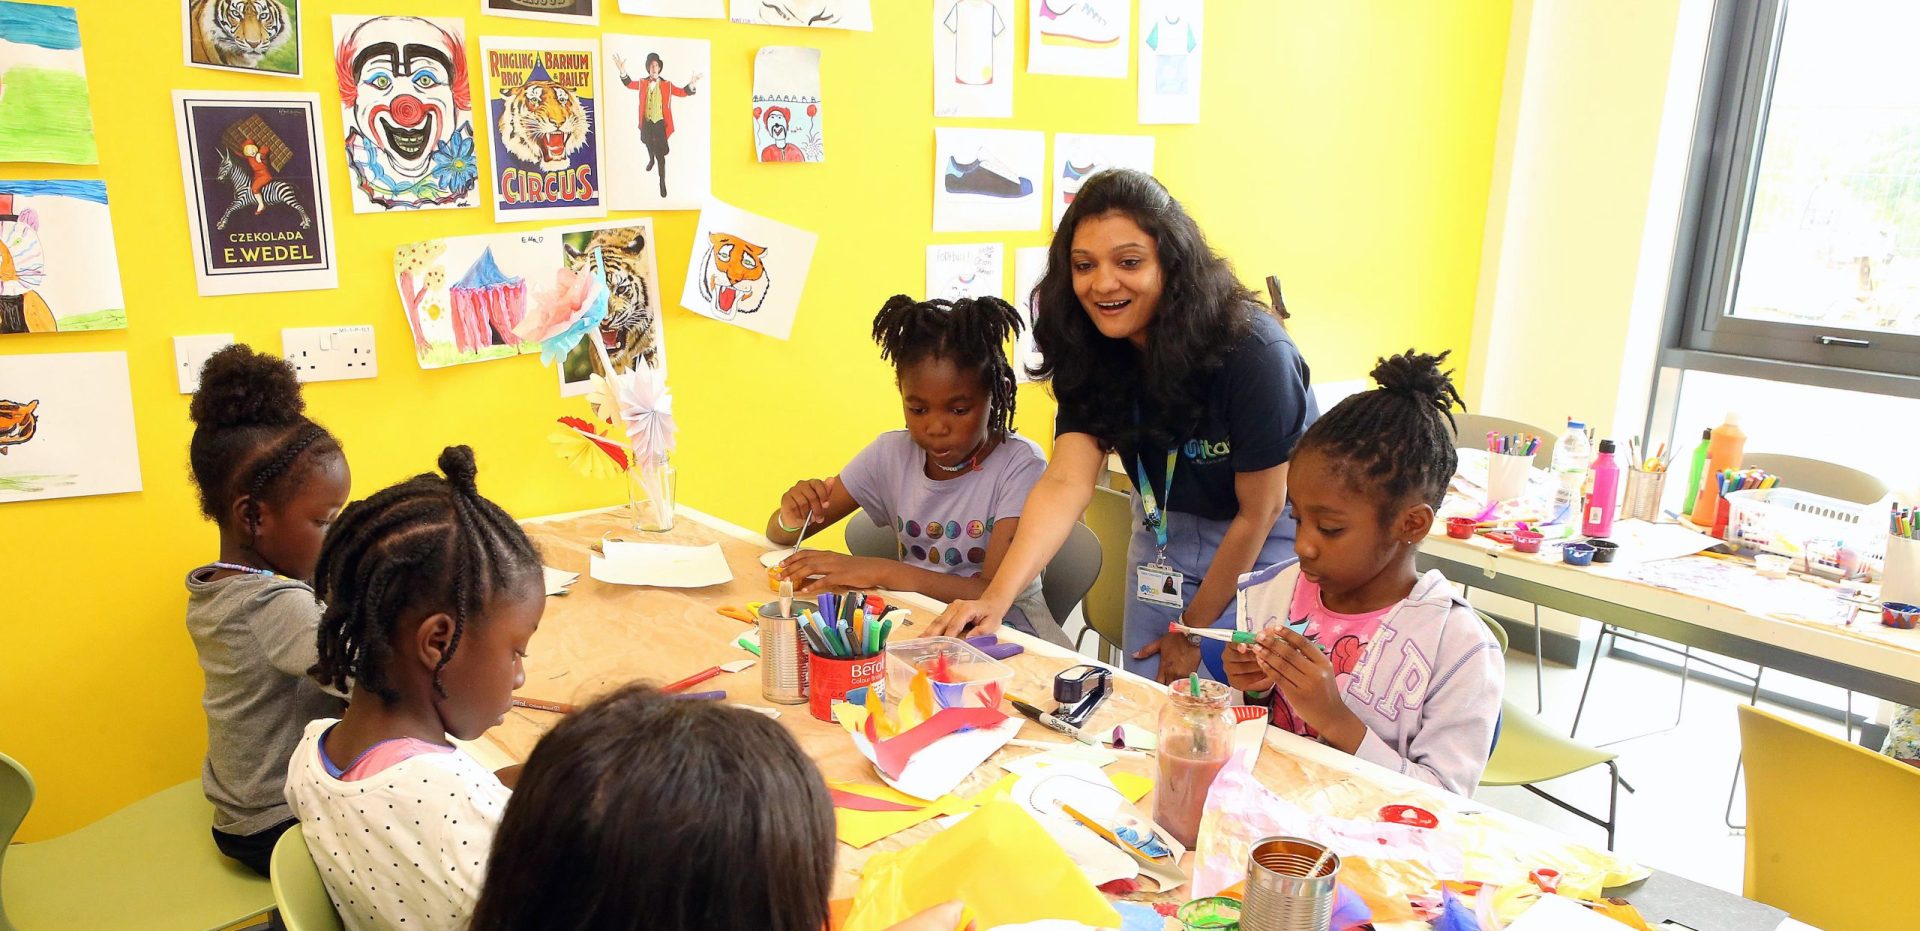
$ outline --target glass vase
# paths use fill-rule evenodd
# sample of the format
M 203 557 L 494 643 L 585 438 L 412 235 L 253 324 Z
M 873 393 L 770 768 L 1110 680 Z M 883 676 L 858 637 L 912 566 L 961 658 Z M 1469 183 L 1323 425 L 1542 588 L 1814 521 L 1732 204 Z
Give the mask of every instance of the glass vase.
M 627 473 L 631 520 L 635 530 L 645 532 L 667 532 L 674 527 L 675 513 L 676 473 L 667 457 L 662 456 L 645 463 L 636 463 Z

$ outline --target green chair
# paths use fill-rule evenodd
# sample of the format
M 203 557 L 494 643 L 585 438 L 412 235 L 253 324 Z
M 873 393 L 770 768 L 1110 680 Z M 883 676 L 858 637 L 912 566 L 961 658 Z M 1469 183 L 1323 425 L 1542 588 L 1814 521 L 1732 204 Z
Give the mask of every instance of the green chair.
M 270 912 L 274 902 L 269 882 L 219 853 L 209 834 L 214 815 L 197 778 L 163 790 L 84 827 L 52 839 L 8 846 L 35 799 L 34 781 L 21 764 L 0 753 L 0 931 L 88 928 L 180 929 L 186 931 L 224 928 Z
M 288 931 L 342 931 L 343 925 L 309 851 L 300 828 L 296 826 L 280 836 L 271 854 L 271 879 L 274 902 Z
M 1613 849 L 1617 818 L 1618 793 L 1623 783 L 1619 776 L 1616 754 L 1590 747 L 1559 735 L 1536 716 L 1503 699 L 1501 715 L 1491 756 L 1480 780 L 1480 786 L 1519 786 L 1562 809 L 1605 829 L 1608 849 Z M 1609 807 L 1606 819 L 1601 819 L 1537 788 L 1535 784 L 1575 773 L 1605 763 L 1610 773 Z M 1475 612 L 1492 631 L 1504 654 L 1509 643 L 1504 627 L 1483 612 Z

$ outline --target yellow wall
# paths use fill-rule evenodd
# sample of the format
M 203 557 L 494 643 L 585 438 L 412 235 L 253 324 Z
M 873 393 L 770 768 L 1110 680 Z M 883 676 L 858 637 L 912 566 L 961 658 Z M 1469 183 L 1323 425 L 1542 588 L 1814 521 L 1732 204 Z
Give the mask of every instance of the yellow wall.
M 550 453 L 544 436 L 553 416 L 580 408 L 555 396 L 554 377 L 534 356 L 426 372 L 416 368 L 389 270 L 395 243 L 493 229 L 487 209 L 386 216 L 351 214 L 341 157 L 330 152 L 342 287 L 333 291 L 200 299 L 195 296 L 169 92 L 178 88 L 318 91 L 325 105 L 327 141 L 341 138 L 329 54 L 332 12 L 379 12 L 381 3 L 307 0 L 304 80 L 261 78 L 182 67 L 177 6 L 155 0 L 77 0 L 102 161 L 98 168 L 7 167 L 11 177 L 103 177 L 108 183 L 131 327 L 121 332 L 6 337 L 4 353 L 126 351 L 130 359 L 145 492 L 0 506 L 0 748 L 34 771 L 42 792 L 22 838 L 52 836 L 196 772 L 204 745 L 199 673 L 182 623 L 184 571 L 215 554 L 215 531 L 198 517 L 184 467 L 189 425 L 172 369 L 172 335 L 224 331 L 277 352 L 280 327 L 372 323 L 378 330 L 379 379 L 309 386 L 310 412 L 345 440 L 358 496 L 430 466 L 442 445 L 464 441 L 478 448 L 483 489 L 519 515 L 611 504 L 625 493 L 572 476 Z M 1508 0 L 1432 4 L 1211 0 L 1203 125 L 1149 130 L 1135 124 L 1136 81 L 1017 75 L 1016 119 L 951 123 L 1078 132 L 1155 132 L 1159 173 L 1250 281 L 1279 272 L 1296 315 L 1294 332 L 1320 381 L 1361 377 L 1374 356 L 1409 346 L 1467 348 L 1508 33 Z M 927 243 L 1002 240 L 1010 247 L 1045 244 L 1045 233 L 931 235 L 932 134 L 928 0 L 873 0 L 876 33 L 805 31 L 604 14 L 604 30 L 713 38 L 714 188 L 727 201 L 818 232 L 821 240 L 792 341 L 784 344 L 674 309 L 665 318 L 680 425 L 682 502 L 755 525 L 795 477 L 829 474 L 871 436 L 900 422 L 891 382 L 864 333 L 885 296 L 922 288 Z M 817 166 L 759 166 L 751 161 L 749 99 L 753 50 L 771 43 L 822 47 L 828 162 Z M 479 34 L 584 36 L 586 29 L 479 16 L 474 0 L 408 0 L 385 9 L 466 18 L 474 60 Z M 656 214 L 663 294 L 678 297 L 696 215 Z M 1044 436 L 1050 413 L 1044 394 L 1026 389 L 1020 424 Z

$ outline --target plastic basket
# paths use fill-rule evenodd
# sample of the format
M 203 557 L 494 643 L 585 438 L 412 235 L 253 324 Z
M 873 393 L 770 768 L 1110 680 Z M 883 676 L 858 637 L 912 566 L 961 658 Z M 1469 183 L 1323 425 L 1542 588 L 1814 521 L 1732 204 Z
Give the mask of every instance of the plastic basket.
M 1876 505 L 1853 503 L 1790 488 L 1781 487 L 1734 492 L 1726 496 L 1729 506 L 1727 540 L 1747 548 L 1787 556 L 1805 565 L 1808 571 L 1838 573 L 1838 566 L 1831 563 L 1831 553 L 1841 542 L 1866 558 L 1876 578 L 1884 570 L 1887 539 L 1884 527 L 1869 517 Z

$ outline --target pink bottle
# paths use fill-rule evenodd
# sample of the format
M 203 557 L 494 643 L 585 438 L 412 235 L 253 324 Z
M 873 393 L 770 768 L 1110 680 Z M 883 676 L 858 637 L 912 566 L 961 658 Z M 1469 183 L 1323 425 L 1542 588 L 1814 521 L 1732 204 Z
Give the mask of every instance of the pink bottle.
M 1606 537 L 1610 535 L 1617 511 L 1620 482 L 1620 471 L 1615 456 L 1615 444 L 1610 440 L 1600 440 L 1598 453 L 1591 467 L 1592 491 L 1588 499 L 1585 518 L 1582 525 L 1582 534 L 1591 537 Z

